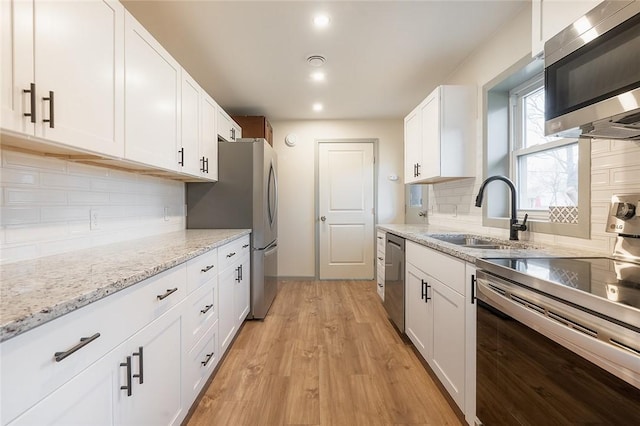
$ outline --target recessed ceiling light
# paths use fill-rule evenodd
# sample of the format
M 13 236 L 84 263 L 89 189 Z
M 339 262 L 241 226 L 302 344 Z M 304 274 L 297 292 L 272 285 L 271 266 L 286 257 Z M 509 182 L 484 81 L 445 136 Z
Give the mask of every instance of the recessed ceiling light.
M 313 106 L 313 110 L 317 112 L 322 111 L 323 109 L 323 105 L 320 103 L 314 103 Z
M 312 79 L 317 82 L 324 81 L 325 79 L 325 75 L 323 72 L 319 71 L 312 73 L 311 76 Z
M 314 24 L 317 28 L 324 28 L 328 26 L 330 22 L 330 18 L 326 15 L 322 14 L 318 15 L 316 15 L 313 20 Z

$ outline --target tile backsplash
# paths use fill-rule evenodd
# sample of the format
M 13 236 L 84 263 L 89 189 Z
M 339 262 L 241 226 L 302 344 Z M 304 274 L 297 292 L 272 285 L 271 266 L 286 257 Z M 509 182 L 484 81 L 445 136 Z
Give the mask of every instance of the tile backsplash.
M 640 193 L 640 142 L 613 140 L 593 140 L 591 146 L 591 239 L 584 239 L 529 232 L 522 239 L 543 243 L 557 244 L 562 246 L 594 250 L 603 254 L 611 254 L 616 235 L 605 232 L 605 228 L 611 196 L 620 193 Z M 482 226 L 482 209 L 474 207 L 475 197 L 483 180 L 472 178 L 432 185 L 429 191 L 429 223 L 447 226 L 463 227 L 470 231 L 508 238 L 508 230 Z M 482 176 L 481 158 L 478 162 L 477 176 Z
M 185 225 L 185 185 L 179 182 L 117 170 L 86 165 L 54 158 L 8 150 L 1 150 L 0 158 L 0 263 L 29 259 L 184 229 Z

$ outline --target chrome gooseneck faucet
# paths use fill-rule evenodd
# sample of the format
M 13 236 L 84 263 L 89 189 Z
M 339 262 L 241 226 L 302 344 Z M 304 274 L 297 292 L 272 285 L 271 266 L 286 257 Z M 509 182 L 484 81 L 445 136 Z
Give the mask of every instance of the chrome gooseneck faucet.
M 509 186 L 511 193 L 511 202 L 510 233 L 509 239 L 515 241 L 519 240 L 518 235 L 518 231 L 526 231 L 527 229 L 526 222 L 529 214 L 525 214 L 523 222 L 519 225 L 516 215 L 516 209 L 517 195 L 515 186 L 511 180 L 504 176 L 496 175 L 488 178 L 482 183 L 478 194 L 476 198 L 475 207 L 481 207 L 485 188 L 487 184 L 495 180 L 501 180 Z

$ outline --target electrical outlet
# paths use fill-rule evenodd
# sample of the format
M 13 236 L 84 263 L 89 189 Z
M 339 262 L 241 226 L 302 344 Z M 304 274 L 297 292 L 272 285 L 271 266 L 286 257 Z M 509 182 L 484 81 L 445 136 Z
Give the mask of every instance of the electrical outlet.
M 99 212 L 97 209 L 91 209 L 90 212 L 90 230 L 96 230 L 100 229 Z
M 169 221 L 169 208 L 170 207 L 166 206 L 164 208 L 164 221 Z

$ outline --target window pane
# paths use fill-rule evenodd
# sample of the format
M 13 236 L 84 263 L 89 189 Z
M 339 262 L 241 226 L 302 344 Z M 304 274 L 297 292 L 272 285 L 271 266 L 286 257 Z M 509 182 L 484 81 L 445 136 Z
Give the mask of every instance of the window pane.
M 423 203 L 422 196 L 422 185 L 410 185 L 410 190 L 409 195 L 410 193 L 409 202 L 409 207 L 422 207 Z
M 578 144 L 574 143 L 561 147 L 519 156 L 517 160 L 518 164 L 518 186 L 520 190 L 519 209 L 548 210 L 548 206 L 577 206 L 578 200 Z
M 524 139 L 523 149 L 559 139 L 558 137 L 544 136 L 544 119 L 545 97 L 544 86 L 523 97 L 524 121 Z

